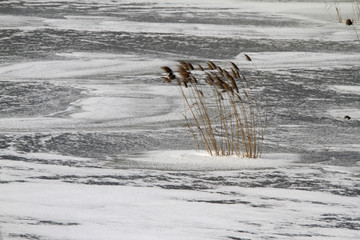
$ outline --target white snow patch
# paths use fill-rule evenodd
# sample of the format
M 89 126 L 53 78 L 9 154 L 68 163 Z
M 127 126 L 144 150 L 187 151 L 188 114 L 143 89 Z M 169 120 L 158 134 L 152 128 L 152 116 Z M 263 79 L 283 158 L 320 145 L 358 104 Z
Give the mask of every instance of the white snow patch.
M 266 168 L 270 168 L 288 165 L 299 159 L 296 154 L 264 154 L 262 158 L 254 159 L 239 157 L 235 155 L 227 156 L 210 156 L 206 151 L 184 150 L 172 150 L 170 151 L 151 151 L 130 156 L 130 159 L 143 163 L 155 165 L 159 168 L 188 171 L 197 170 L 207 170 L 211 171 L 216 170 L 228 170 L 247 169 Z
M 73 104 L 81 108 L 82 111 L 77 113 L 71 114 L 72 119 L 73 118 L 98 119 L 102 119 L 106 118 L 107 119 L 126 118 L 131 117 L 135 115 L 135 113 L 131 107 L 135 106 L 136 99 L 130 100 L 132 99 L 109 97 L 94 97 L 81 100 Z
M 358 197 L 337 196 L 329 193 L 314 192 L 289 189 L 263 188 L 244 188 L 236 186 L 220 187 L 214 190 L 205 191 L 171 190 L 156 188 L 117 186 L 101 186 L 49 182 L 45 183 L 16 183 L 0 185 L 1 192 L 0 199 L 0 220 L 3 224 L 3 234 L 7 235 L 12 233 L 41 235 L 45 239 L 91 240 L 96 239 L 124 239 L 128 240 L 143 239 L 172 239 L 176 240 L 191 239 L 197 240 L 222 239 L 232 236 L 238 236 L 242 238 L 257 238 L 261 239 L 271 237 L 278 239 L 289 239 L 288 234 L 295 236 L 302 234 L 308 235 L 305 239 L 315 236 L 323 236 L 316 239 L 356 239 L 360 237 L 358 231 L 344 228 L 331 230 L 331 224 L 320 220 L 326 216 L 356 216 L 360 214 L 358 206 Z M 221 204 L 220 201 L 228 201 L 239 201 L 235 204 Z M 319 227 L 304 228 L 304 225 L 319 225 Z M 45 222 L 50 221 L 57 224 L 50 225 Z M 231 195 L 221 194 L 231 191 Z
M 91 97 L 77 101 L 71 104 L 71 107 L 61 114 L 70 113 L 70 118 L 83 119 L 89 119 L 100 120 L 113 119 L 136 118 L 140 118 L 140 119 L 151 116 L 154 120 L 159 117 L 161 118 L 165 115 L 180 111 L 180 100 L 177 95 L 178 95 L 177 88 L 174 86 L 166 85 L 157 86 L 145 84 L 144 85 L 138 84 L 135 85 L 131 84 L 111 85 L 100 84 L 96 85 L 87 85 L 86 87 L 90 89 L 89 94 Z M 176 118 L 180 118 L 181 117 L 180 113 Z M 77 111 L 73 109 L 78 109 Z
M 343 85 L 332 85 L 334 86 L 329 86 L 330 89 L 341 93 L 355 94 L 360 95 L 360 86 Z
M 2 79 L 32 79 L 36 78 L 45 79 L 68 78 L 109 74 L 132 74 L 137 75 L 147 73 L 158 73 L 161 66 L 169 64 L 169 61 L 136 55 L 93 53 L 75 53 L 71 54 L 63 53 L 57 55 L 69 58 L 65 60 L 45 61 L 27 62 L 11 64 L 6 64 L 0 65 L 0 74 Z

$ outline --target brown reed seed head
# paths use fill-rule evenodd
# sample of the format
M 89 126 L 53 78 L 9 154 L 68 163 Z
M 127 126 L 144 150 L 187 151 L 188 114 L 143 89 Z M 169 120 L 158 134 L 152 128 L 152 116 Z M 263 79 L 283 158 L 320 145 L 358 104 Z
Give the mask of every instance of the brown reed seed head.
M 230 79 L 229 77 L 231 85 L 234 90 L 238 93 L 239 93 L 239 90 L 237 85 L 234 79 L 234 77 L 233 79 L 230 75 Z
M 204 71 L 204 68 L 199 64 L 197 65 L 200 70 L 203 71 Z
M 211 70 L 217 69 L 216 68 L 216 64 L 214 62 L 210 61 L 208 61 L 208 65 L 209 63 L 212 67 Z
M 186 62 L 184 61 L 178 61 L 180 65 L 187 69 L 188 69 L 188 66 Z
M 206 77 L 201 79 L 210 86 L 215 84 L 222 93 L 227 91 L 233 95 L 235 90 L 239 94 L 239 89 L 237 85 L 235 79 L 240 79 L 239 68 L 234 62 L 230 62 L 232 66 L 231 71 L 232 75 L 225 69 L 222 68 L 211 61 L 208 61 L 207 63 L 210 70 L 217 70 L 217 72 L 206 72 L 200 64 L 197 65 L 201 71 L 204 71 Z M 189 87 L 189 83 L 198 84 L 199 80 L 193 75 L 192 70 L 195 70 L 192 64 L 188 62 L 182 61 L 178 61 L 179 63 L 177 72 L 180 74 L 181 79 L 177 79 L 175 74 L 173 73 L 172 69 L 166 66 L 162 66 L 161 68 L 164 72 L 168 74 L 166 77 L 161 77 L 165 82 L 170 83 L 171 81 L 176 79 L 179 85 L 184 85 L 186 88 Z
M 252 61 L 252 59 L 246 54 L 244 54 L 244 55 L 248 61 Z
M 214 70 L 214 67 L 208 62 L 207 61 L 207 65 L 210 70 Z
M 173 80 L 177 77 L 173 74 L 169 74 L 168 77 L 170 80 Z
M 223 77 L 224 77 L 224 73 L 222 68 L 218 66 L 216 68 L 219 74 Z
M 215 84 L 219 86 L 220 89 L 225 89 L 224 86 L 224 82 L 218 75 L 214 74 L 215 82 Z
M 192 64 L 188 62 L 189 63 L 186 63 L 187 66 L 189 70 L 194 70 L 194 68 Z
M 176 77 L 172 70 L 170 70 L 172 69 L 166 66 L 162 66 L 161 68 L 164 72 L 168 74 L 167 77 L 161 77 L 164 81 L 169 82 L 170 82 L 176 78 Z
M 228 72 L 227 70 L 223 69 L 223 73 L 225 77 L 229 79 L 231 76 Z
M 238 71 L 239 71 L 239 69 L 237 65 L 235 63 L 231 62 L 230 63 L 234 68 L 235 69 Z
M 214 84 L 214 80 L 213 79 L 209 73 L 205 72 L 206 76 L 206 79 L 205 79 L 207 83 L 207 84 L 212 85 Z
M 227 91 L 233 94 L 233 89 L 234 88 L 230 87 L 230 85 L 225 82 L 224 81 L 223 86 L 225 89 Z
M 161 69 L 165 70 L 163 71 L 169 74 L 172 74 L 174 72 L 171 70 L 172 69 L 166 66 L 162 66 Z
M 210 70 L 210 72 L 205 71 L 203 67 L 199 64 L 197 65 L 200 70 L 204 72 L 206 78 L 199 78 L 203 81 L 210 86 L 215 85 L 223 92 L 229 91 L 233 95 L 235 90 L 239 94 L 239 89 L 236 83 L 235 79 L 239 79 L 242 77 L 245 82 L 246 80 L 244 76 L 240 76 L 239 71 L 239 67 L 233 62 L 229 63 L 233 66 L 229 69 L 231 70 L 231 75 L 227 70 L 222 68 L 211 61 L 208 61 L 207 64 Z M 179 85 L 184 85 L 186 88 L 189 87 L 189 83 L 198 84 L 199 80 L 193 75 L 192 70 L 196 70 L 191 63 L 183 61 L 178 61 L 179 63 L 177 71 L 180 75 L 180 79 L 177 79 L 176 75 L 173 73 L 172 69 L 167 66 L 162 66 L 161 69 L 168 75 L 165 77 L 161 77 L 165 82 L 170 83 L 171 81 L 176 79 Z M 216 72 L 211 71 L 216 70 Z
M 191 77 L 191 82 L 197 84 L 198 82 L 195 76 L 191 75 L 190 79 Z
M 188 68 L 181 65 L 179 66 L 178 67 L 178 71 L 180 75 L 182 78 L 183 79 L 187 82 L 190 82 L 190 78 L 191 72 L 186 69 Z
M 231 71 L 234 78 L 237 78 L 237 75 L 234 69 L 232 68 L 231 67 Z
M 353 23 L 351 19 L 346 19 L 346 22 L 345 22 L 347 26 L 353 25 Z

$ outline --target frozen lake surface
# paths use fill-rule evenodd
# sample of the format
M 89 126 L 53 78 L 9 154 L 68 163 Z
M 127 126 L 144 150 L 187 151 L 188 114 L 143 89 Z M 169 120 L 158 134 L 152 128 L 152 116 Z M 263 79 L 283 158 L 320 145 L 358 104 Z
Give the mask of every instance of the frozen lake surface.
M 230 240 L 261 239 L 360 239 L 360 44 L 353 28 L 337 22 L 335 10 L 321 1 L 243 1 L 239 0 L 209 1 L 150 0 L 146 1 L 42 0 L 0 1 L 0 239 L 60 240 L 129 239 L 226 239 Z M 269 112 L 269 124 L 265 138 L 263 158 L 255 160 L 218 157 L 212 158 L 194 150 L 192 136 L 183 125 L 184 105 L 176 87 L 164 84 L 161 79 L 161 65 L 176 66 L 178 59 L 202 64 L 210 59 L 226 69 L 231 61 L 237 63 L 251 82 L 253 88 L 266 95 Z M 340 3 L 342 16 L 352 18 L 352 7 L 349 3 Z M 252 57 L 253 62 L 247 62 L 244 53 Z

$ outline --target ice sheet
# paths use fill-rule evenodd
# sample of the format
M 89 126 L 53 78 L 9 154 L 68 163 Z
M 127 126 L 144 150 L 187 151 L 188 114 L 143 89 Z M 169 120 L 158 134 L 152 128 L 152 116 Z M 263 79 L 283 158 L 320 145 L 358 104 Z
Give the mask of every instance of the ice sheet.
M 135 1 L 89 0 L 82 1 L 64 0 L 36 0 L 21 2 L 18 15 L 0 15 L 0 29 L 20 31 L 5 37 L 24 45 L 23 40 L 29 30 L 52 38 L 51 32 L 81 32 L 76 40 L 87 40 L 88 34 L 81 35 L 83 30 L 91 32 L 95 38 L 101 38 L 103 32 L 123 32 L 144 34 L 145 39 L 176 35 L 187 51 L 187 36 L 214 37 L 207 52 L 192 56 L 191 52 L 184 55 L 179 49 L 171 53 L 171 47 L 177 47 L 176 39 L 166 53 L 154 49 L 149 45 L 137 54 L 95 52 L 102 48 L 79 50 L 69 53 L 51 41 L 53 48 L 40 50 L 59 60 L 32 58 L 34 53 L 25 47 L 23 53 L 7 51 L 3 54 L 0 75 L 0 81 L 48 81 L 71 86 L 79 84 L 84 90 L 84 95 L 64 111 L 35 118 L 1 118 L 0 165 L 0 213 L 1 233 L 5 239 L 161 239 L 327 239 L 359 239 L 359 163 L 356 158 L 359 147 L 357 135 L 359 112 L 355 105 L 338 109 L 326 101 L 334 90 L 339 96 L 358 95 L 358 86 L 350 86 L 346 80 L 334 86 L 334 81 L 321 92 L 313 82 L 303 90 L 304 80 L 290 69 L 311 71 L 340 69 L 341 74 L 357 69 L 360 57 L 356 50 L 358 46 L 354 29 L 338 22 L 334 9 L 328 10 L 323 1 L 240 1 L 236 0 L 212 1 L 149 0 L 142 5 Z M 174 66 L 179 58 L 194 59 L 200 62 L 210 58 L 223 62 L 234 61 L 246 70 L 264 70 L 265 75 L 280 72 L 288 79 L 264 79 L 276 98 L 270 100 L 270 108 L 273 114 L 267 142 L 271 151 L 280 153 L 263 155 L 261 159 L 210 157 L 206 154 L 193 151 L 179 150 L 190 141 L 183 133 L 187 130 L 178 125 L 183 109 L 176 87 L 150 83 L 161 74 L 159 67 L 165 65 Z M 171 16 L 178 11 L 195 10 L 182 15 L 189 18 L 196 17 L 196 11 L 229 14 L 253 13 L 261 19 L 284 20 L 283 26 L 191 23 L 160 23 L 147 19 L 129 21 L 117 16 L 119 3 L 146 13 L 154 9 L 158 17 Z M 57 18 L 26 16 L 20 10 L 29 7 L 41 11 L 41 4 L 50 5 L 57 2 L 68 3 L 69 11 Z M 305 43 L 299 50 L 279 47 L 276 51 L 266 50 L 268 40 L 274 40 L 294 46 Z M 230 45 L 238 40 L 251 39 L 240 49 L 216 47 L 225 37 Z M 306 95 L 306 99 L 324 101 L 318 106 L 299 108 L 309 102 L 296 99 L 298 93 Z M 344 168 L 321 163 L 337 157 L 341 161 L 348 161 Z M 351 15 L 351 5 L 340 3 L 344 18 Z M 302 159 L 304 150 L 310 159 L 308 164 Z M 129 83 L 136 78 L 147 78 L 139 83 Z M 252 43 L 261 45 L 248 52 L 245 47 L 253 47 Z M 242 53 L 250 55 L 254 62 L 248 62 Z M 215 48 L 224 55 L 211 55 Z M 338 133 L 351 136 L 343 141 Z M 313 43 L 328 47 L 319 50 Z M 88 151 L 94 156 L 81 158 Z M 351 115 L 351 121 L 343 119 L 344 115 Z M 145 151 L 145 147 L 161 151 Z M 285 149 L 295 154 L 281 153 Z M 348 43 L 346 50 L 340 47 Z M 90 14 L 83 9 L 92 9 Z M 73 40 L 70 33 L 67 40 Z M 237 55 L 233 60 L 227 57 Z M 72 15 L 71 9 L 78 11 Z

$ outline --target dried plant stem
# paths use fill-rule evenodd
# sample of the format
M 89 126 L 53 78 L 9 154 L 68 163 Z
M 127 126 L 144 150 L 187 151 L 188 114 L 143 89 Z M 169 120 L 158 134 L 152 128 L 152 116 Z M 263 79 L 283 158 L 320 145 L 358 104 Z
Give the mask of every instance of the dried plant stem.
M 354 25 L 352 25 L 355 32 L 358 40 L 360 44 L 360 38 L 358 33 L 357 30 Z
M 212 157 L 212 153 L 210 148 L 206 137 L 202 129 L 201 130 L 201 125 L 200 125 L 196 116 L 193 110 L 192 111 L 192 107 L 189 102 L 184 92 L 182 86 L 181 88 L 181 84 L 179 88 L 179 89 L 187 105 L 190 110 L 196 124 L 196 126 L 202 137 L 203 143 L 203 148 L 207 150 Z

